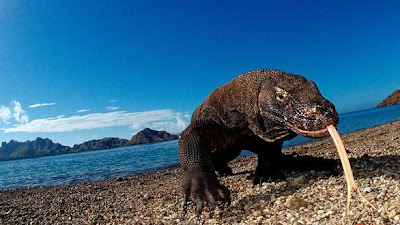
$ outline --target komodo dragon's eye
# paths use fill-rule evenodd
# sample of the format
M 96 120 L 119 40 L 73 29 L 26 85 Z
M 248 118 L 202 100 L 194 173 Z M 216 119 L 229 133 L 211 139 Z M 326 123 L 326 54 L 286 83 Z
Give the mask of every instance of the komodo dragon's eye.
M 282 101 L 287 97 L 287 92 L 284 90 L 280 88 L 276 88 L 276 96 L 277 100 Z

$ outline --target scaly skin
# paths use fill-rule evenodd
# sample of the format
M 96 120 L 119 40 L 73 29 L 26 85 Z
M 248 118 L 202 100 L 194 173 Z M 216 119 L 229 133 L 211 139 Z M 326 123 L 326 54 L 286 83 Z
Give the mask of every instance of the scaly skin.
M 283 141 L 293 138 L 299 134 L 310 137 L 322 137 L 330 135 L 325 127 L 338 124 L 338 116 L 333 104 L 323 97 L 314 83 L 301 76 L 287 73 L 277 70 L 256 70 L 242 75 L 214 90 L 194 112 L 192 118 L 191 123 L 181 134 L 179 142 L 179 151 L 180 163 L 185 172 L 185 208 L 188 199 L 192 197 L 197 204 L 197 213 L 201 213 L 203 202 L 210 202 L 212 209 L 216 201 L 230 202 L 230 191 L 218 181 L 216 173 L 220 175 L 229 175 L 233 173 L 226 163 L 238 156 L 243 149 L 250 150 L 258 155 L 258 165 L 253 177 L 253 183 L 259 183 L 271 178 L 282 178 L 280 170 L 288 167 L 293 168 L 295 163 L 293 159 L 281 153 Z M 303 169 L 308 169 L 307 165 L 315 162 L 309 157 L 304 157 L 306 164 L 301 164 Z

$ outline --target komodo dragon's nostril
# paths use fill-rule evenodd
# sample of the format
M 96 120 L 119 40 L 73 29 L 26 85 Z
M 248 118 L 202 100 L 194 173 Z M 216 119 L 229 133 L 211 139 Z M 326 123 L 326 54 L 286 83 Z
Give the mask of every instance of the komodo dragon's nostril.
M 310 115 L 309 113 L 310 118 L 318 120 L 320 117 L 320 113 L 318 111 L 320 110 L 316 109 L 319 107 L 317 106 L 313 107 L 310 111 Z

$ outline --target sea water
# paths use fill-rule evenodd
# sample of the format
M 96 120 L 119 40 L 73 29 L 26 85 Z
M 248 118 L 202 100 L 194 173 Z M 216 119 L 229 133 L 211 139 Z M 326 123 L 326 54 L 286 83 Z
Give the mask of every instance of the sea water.
M 125 147 L 106 150 L 102 150 L 68 154 L 29 159 L 16 160 L 0 162 L 0 189 L 24 188 L 31 187 L 57 185 L 64 185 L 122 177 L 144 172 L 155 171 L 178 163 L 178 140 L 165 142 Z M 339 115 L 339 124 L 338 129 L 341 134 L 386 123 L 400 119 L 400 105 L 387 107 L 342 114 Z M 306 143 L 315 140 L 298 136 L 300 137 L 284 142 L 285 147 Z M 250 154 L 245 152 L 242 156 Z

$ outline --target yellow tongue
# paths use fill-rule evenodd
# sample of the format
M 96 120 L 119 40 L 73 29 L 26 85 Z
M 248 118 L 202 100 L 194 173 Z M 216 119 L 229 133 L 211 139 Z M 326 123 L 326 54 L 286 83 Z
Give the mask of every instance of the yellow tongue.
M 329 125 L 327 129 L 331 136 L 335 144 L 338 151 L 339 155 L 342 165 L 343 168 L 348 190 L 347 195 L 346 215 L 349 216 L 350 206 L 352 191 L 356 191 L 360 198 L 362 199 L 369 205 L 373 208 L 376 209 L 362 194 L 356 186 L 352 171 L 345 148 L 338 133 L 336 129 L 333 125 Z

